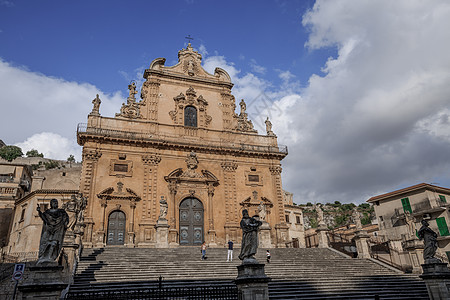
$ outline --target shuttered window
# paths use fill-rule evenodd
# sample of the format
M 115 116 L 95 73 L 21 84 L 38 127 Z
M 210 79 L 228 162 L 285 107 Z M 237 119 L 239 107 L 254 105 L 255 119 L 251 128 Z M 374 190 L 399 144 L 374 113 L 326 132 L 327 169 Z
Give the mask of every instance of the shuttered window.
M 410 206 L 409 198 L 402 198 L 401 200 L 404 211 L 404 212 L 409 211 L 411 213 L 412 213 L 411 204 Z
M 445 203 L 447 203 L 446 198 L 444 195 L 439 195 L 440 200 Z
M 445 217 L 439 217 L 441 218 L 436 218 L 436 222 L 439 230 L 440 235 L 442 236 L 446 236 L 450 235 L 448 227 L 446 222 Z

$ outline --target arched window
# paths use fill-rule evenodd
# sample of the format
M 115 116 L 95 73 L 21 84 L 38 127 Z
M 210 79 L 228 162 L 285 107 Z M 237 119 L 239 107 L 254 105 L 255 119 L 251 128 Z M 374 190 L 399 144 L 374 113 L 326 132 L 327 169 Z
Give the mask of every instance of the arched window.
M 197 110 L 195 107 L 191 106 L 186 106 L 184 112 L 184 125 L 186 126 L 197 127 Z

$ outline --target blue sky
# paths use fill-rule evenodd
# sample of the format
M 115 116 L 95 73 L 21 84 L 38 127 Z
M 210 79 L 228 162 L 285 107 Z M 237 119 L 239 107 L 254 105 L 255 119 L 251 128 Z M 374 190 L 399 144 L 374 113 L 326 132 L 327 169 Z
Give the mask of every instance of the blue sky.
M 285 189 L 293 192 L 296 203 L 315 202 L 362 202 L 375 195 L 422 182 L 433 182 L 450 188 L 450 55 L 450 2 L 443 0 L 392 0 L 216 1 L 28 1 L 0 0 L 0 99 L 2 124 L 15 124 L 0 129 L 0 138 L 7 144 L 17 144 L 25 150 L 36 148 L 50 158 L 65 159 L 71 153 L 81 160 L 81 148 L 76 143 L 76 125 L 85 121 L 96 93 L 102 98 L 101 114 L 112 117 L 126 100 L 128 82 L 135 80 L 142 85 L 142 73 L 156 57 L 166 57 L 168 66 L 177 63 L 177 51 L 186 46 L 186 35 L 193 36 L 192 45 L 202 53 L 204 69 L 211 72 L 218 66 L 228 71 L 235 85 L 233 92 L 237 99 L 244 98 L 248 104 L 249 114 L 260 133 L 264 132 L 262 121 L 269 115 L 280 143 L 289 146 L 289 155 L 283 162 L 283 184 Z

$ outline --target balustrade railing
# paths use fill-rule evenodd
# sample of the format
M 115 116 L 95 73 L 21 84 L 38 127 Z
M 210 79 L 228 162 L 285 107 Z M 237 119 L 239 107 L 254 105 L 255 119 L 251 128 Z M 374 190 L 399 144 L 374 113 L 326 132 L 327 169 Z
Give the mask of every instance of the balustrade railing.
M 85 300 L 118 299 L 239 299 L 238 294 L 237 286 L 203 286 L 199 287 L 193 286 L 187 287 L 170 287 L 138 288 L 130 290 L 112 290 L 102 291 L 80 292 L 73 292 L 68 294 L 65 299 L 81 299 Z
M 89 127 L 84 123 L 79 123 L 77 129 L 77 133 L 84 133 L 101 136 L 121 138 L 142 141 L 175 142 L 179 144 L 183 144 L 179 136 L 173 136 L 165 134 L 163 135 L 155 135 L 148 132 L 127 131 L 105 128 Z M 201 139 L 202 146 L 207 146 L 213 148 L 219 148 L 232 149 L 236 151 L 249 151 L 269 153 L 288 153 L 287 146 L 283 145 L 273 146 L 266 146 L 249 144 L 237 142 L 226 142 Z M 193 128 L 187 128 L 185 134 L 189 136 L 198 136 L 197 129 Z M 190 141 L 189 145 L 194 145 Z

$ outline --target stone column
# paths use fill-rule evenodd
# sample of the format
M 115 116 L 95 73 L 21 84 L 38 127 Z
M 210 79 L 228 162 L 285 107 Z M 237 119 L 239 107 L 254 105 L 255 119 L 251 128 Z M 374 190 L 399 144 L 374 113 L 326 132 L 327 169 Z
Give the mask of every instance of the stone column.
M 354 239 L 355 241 L 358 254 L 358 258 L 370 258 L 370 252 L 368 244 L 368 241 L 370 237 L 365 230 L 360 230 L 362 231 L 357 231 L 355 236 Z
M 128 228 L 129 229 L 128 234 L 128 242 L 126 246 L 130 248 L 134 248 L 135 246 L 135 238 L 134 223 L 136 203 L 133 199 L 130 203 L 131 216 Z
M 276 241 L 277 247 L 285 247 L 285 243 L 288 239 L 288 232 L 289 228 L 285 221 L 285 216 L 283 199 L 281 183 L 281 174 L 282 170 L 281 166 L 277 165 L 275 166 L 271 166 L 269 169 L 272 175 L 273 189 L 275 193 L 274 196 L 275 202 L 278 209 L 278 221 L 279 223 L 275 225 L 276 235 L 277 240 Z
M 329 246 L 328 239 L 327 235 L 328 229 L 325 224 L 321 224 L 316 230 L 316 232 L 318 236 L 319 241 L 318 248 L 328 248 Z
M 100 228 L 96 233 L 96 241 L 93 241 L 93 243 L 96 242 L 95 247 L 100 248 L 105 246 L 106 242 L 105 236 L 106 236 L 105 228 L 105 224 L 107 201 L 104 199 L 103 198 L 100 202 L 102 209 L 102 220 L 100 224 Z
M 236 177 L 235 173 L 238 166 L 236 162 L 232 161 L 223 161 L 221 165 L 224 173 L 224 187 L 225 195 L 224 193 L 225 205 L 225 219 L 226 221 L 224 226 L 226 238 L 227 240 L 231 239 L 236 240 L 237 236 L 237 231 L 239 228 L 239 208 L 237 204 L 236 186 L 235 177 Z
M 209 246 L 216 246 L 216 233 L 214 227 L 213 206 L 214 187 L 212 183 L 211 183 L 209 184 L 208 185 L 208 222 L 209 226 L 208 235 L 208 242 Z
M 87 195 L 88 202 L 86 210 L 86 217 L 85 217 L 87 228 L 86 227 L 85 244 L 86 247 L 92 247 L 94 242 L 92 238 L 93 238 L 93 224 L 94 226 L 93 218 L 94 202 L 96 198 L 94 191 L 95 189 L 95 182 L 91 181 L 95 177 L 96 167 L 97 163 L 102 154 L 102 153 L 96 150 L 89 150 L 83 147 L 83 161 L 81 178 L 80 187 L 80 191 L 84 194 L 82 195 Z
M 170 203 L 172 203 L 172 208 L 173 206 L 170 225 L 169 236 L 169 246 L 174 247 L 178 246 L 179 245 L 178 241 L 177 220 L 176 221 L 177 209 L 176 198 L 177 190 L 177 186 L 175 182 L 169 182 L 170 200 L 169 204 Z
M 264 264 L 254 263 L 248 264 L 242 264 L 237 266 L 238 270 L 238 275 L 235 281 L 238 289 L 239 296 L 238 298 L 242 300 L 269 300 L 268 283 L 271 279 L 267 277 L 264 271 Z
M 419 276 L 424 280 L 427 287 L 428 293 L 431 300 L 450 299 L 450 271 L 446 263 L 442 263 L 437 259 L 433 258 L 431 259 L 427 259 L 428 263 L 422 264 L 423 274 Z

